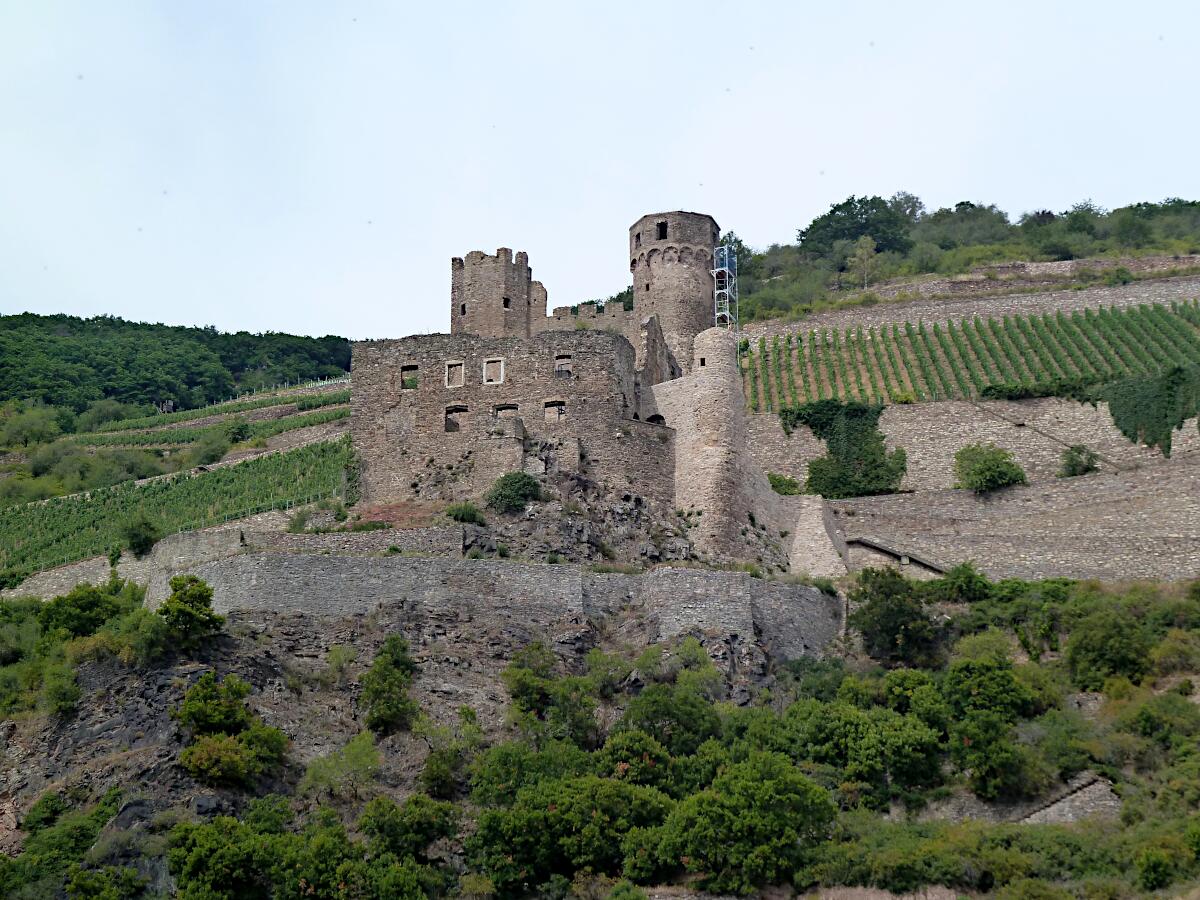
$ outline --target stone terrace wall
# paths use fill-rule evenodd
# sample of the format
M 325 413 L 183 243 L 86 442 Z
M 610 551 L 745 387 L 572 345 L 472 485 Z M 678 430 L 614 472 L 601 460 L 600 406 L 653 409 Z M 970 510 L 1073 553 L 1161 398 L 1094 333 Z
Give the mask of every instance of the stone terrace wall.
M 1084 259 L 1046 262 L 1022 262 L 998 264 L 984 267 L 979 271 L 947 278 L 928 276 L 916 280 L 872 286 L 871 291 L 882 298 L 916 294 L 922 297 L 980 295 L 1005 290 L 1045 286 L 1050 289 L 1086 271 L 1098 273 L 1121 267 L 1135 273 L 1157 273 L 1185 270 L 1200 265 L 1200 255 L 1183 255 Z
M 413 529 L 384 529 L 366 532 L 335 532 L 318 534 L 259 531 L 245 533 L 245 545 L 255 549 L 286 552 L 356 554 L 384 552 L 393 547 L 405 552 L 435 555 L 461 555 L 465 535 L 461 525 Z
M 1114 425 L 1106 404 L 1090 405 L 1055 397 L 1016 401 L 947 401 L 887 406 L 879 421 L 889 449 L 900 447 L 907 452 L 908 468 L 901 486 L 903 490 L 940 490 L 954 486 L 953 455 L 969 443 L 992 442 L 1012 452 L 1032 482 L 1056 477 L 1063 449 L 1074 444 L 1083 444 L 1101 454 L 1101 471 L 1113 471 L 1162 462 L 1161 451 L 1128 441 Z M 765 471 L 788 475 L 804 482 L 809 461 L 827 453 L 825 445 L 805 426 L 796 427 L 790 436 L 784 433 L 777 413 L 759 413 L 748 416 L 747 438 L 754 458 Z M 1200 454 L 1200 429 L 1192 418 L 1173 437 L 1172 459 L 1180 459 Z
M 200 531 L 168 535 L 158 542 L 147 556 L 139 559 L 127 553 L 122 556 L 117 566 L 118 576 L 147 586 L 147 604 L 155 606 L 169 595 L 169 578 L 200 564 L 237 555 L 253 549 L 281 552 L 355 554 L 383 552 L 394 546 L 406 552 L 459 556 L 463 547 L 463 529 L 460 525 L 413 529 L 393 529 L 355 533 L 295 534 L 264 528 L 257 518 Z M 33 596 L 48 598 L 64 594 L 80 583 L 96 584 L 109 578 L 110 566 L 106 557 L 96 557 L 33 575 L 15 588 L 0 592 L 0 597 Z
M 592 620 L 606 618 L 632 606 L 645 610 L 653 640 L 664 640 L 686 633 L 733 635 L 750 642 L 760 637 L 781 658 L 817 653 L 842 632 L 842 603 L 808 586 L 765 581 L 740 573 L 664 568 L 642 575 L 597 575 L 569 565 L 543 565 L 491 560 L 456 560 L 401 557 L 352 557 L 299 554 L 244 554 L 195 566 L 191 571 L 212 585 L 217 610 L 296 612 L 319 617 L 368 613 L 384 604 L 402 604 L 415 615 L 457 611 L 461 621 L 499 619 L 520 624 L 534 634 L 557 641 Z
M 759 337 L 804 332 L 814 329 L 876 326 L 891 322 L 944 321 L 950 319 L 1050 313 L 1102 306 L 1120 308 L 1146 303 L 1167 303 L 1200 297 L 1200 275 L 1141 282 L 1120 286 L 966 298 L 932 299 L 851 307 L 814 313 L 796 321 L 776 320 L 749 323 L 743 326 L 743 336 L 755 341 Z
M 972 559 L 991 576 L 1029 578 L 1063 577 L 1114 580 L 1146 578 L 1182 581 L 1200 576 L 1200 460 L 1195 457 L 1133 470 L 1049 481 L 978 496 L 966 491 L 934 491 L 831 502 L 840 531 L 847 537 L 873 538 L 892 548 L 948 565 Z

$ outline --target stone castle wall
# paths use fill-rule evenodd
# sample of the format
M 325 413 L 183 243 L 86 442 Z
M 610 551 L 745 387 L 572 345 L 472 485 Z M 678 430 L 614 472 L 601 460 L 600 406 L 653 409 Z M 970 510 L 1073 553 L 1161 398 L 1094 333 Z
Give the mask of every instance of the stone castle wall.
M 479 496 L 502 474 L 512 471 L 576 472 L 670 505 L 673 491 L 674 431 L 636 419 L 642 401 L 632 345 L 619 335 L 587 330 L 543 333 L 529 338 L 481 338 L 471 335 L 426 335 L 388 341 L 358 342 L 354 347 L 353 438 L 363 463 L 362 480 L 365 500 L 383 502 L 409 498 L 444 499 Z
M 954 487 L 953 455 L 968 443 L 991 442 L 1011 451 L 1032 482 L 1055 478 L 1060 467 L 1062 450 L 1071 445 L 1084 444 L 1101 455 L 1101 471 L 1112 471 L 1161 462 L 1162 452 L 1130 441 L 1114 425 L 1106 404 L 1091 405 L 1058 398 L 1044 398 L 1018 401 L 944 401 L 885 407 L 879 425 L 889 449 L 900 447 L 907 452 L 908 466 L 901 490 L 939 490 Z M 761 413 L 748 416 L 748 441 L 755 459 L 764 470 L 806 480 L 808 462 L 827 453 L 824 442 L 816 438 L 807 426 L 797 426 L 790 435 L 784 433 L 778 414 Z M 1200 429 L 1193 418 L 1174 434 L 1172 457 L 1176 459 L 1200 454 Z
M 694 337 L 713 325 L 713 301 L 712 254 L 721 234 L 716 222 L 709 215 L 677 211 L 644 216 L 631 226 L 629 234 L 630 271 L 633 284 L 634 307 L 639 317 L 657 316 L 668 346 L 680 367 L 688 372 L 693 358 L 692 345 Z
M 476 250 L 461 258 L 453 258 L 451 262 L 451 334 L 466 333 L 489 337 L 517 336 L 528 337 L 536 325 L 546 320 L 547 293 L 542 284 L 533 280 L 526 252 L 518 252 L 514 261 L 511 249 L 499 248 L 494 256 Z
M 697 548 L 717 559 L 744 559 L 747 529 L 761 530 L 770 540 L 792 538 L 783 551 L 792 570 L 815 575 L 839 574 L 845 571 L 823 527 L 822 507 L 776 494 L 748 449 L 745 412 L 737 372 L 737 336 L 725 329 L 711 328 L 695 338 L 691 374 L 652 387 L 655 409 L 676 432 L 675 505 L 686 514 L 697 514 L 692 536 Z M 806 525 L 792 534 L 801 518 Z

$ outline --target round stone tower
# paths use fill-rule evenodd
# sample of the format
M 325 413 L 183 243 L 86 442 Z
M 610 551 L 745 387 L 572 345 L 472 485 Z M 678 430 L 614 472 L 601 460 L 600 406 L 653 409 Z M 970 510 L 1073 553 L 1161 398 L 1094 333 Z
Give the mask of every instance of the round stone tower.
M 630 267 L 636 313 L 640 319 L 656 314 L 667 344 L 679 365 L 685 372 L 691 369 L 694 336 L 714 325 L 712 264 L 713 250 L 719 241 L 720 231 L 714 219 L 707 214 L 675 211 L 643 216 L 631 226 L 629 233 Z

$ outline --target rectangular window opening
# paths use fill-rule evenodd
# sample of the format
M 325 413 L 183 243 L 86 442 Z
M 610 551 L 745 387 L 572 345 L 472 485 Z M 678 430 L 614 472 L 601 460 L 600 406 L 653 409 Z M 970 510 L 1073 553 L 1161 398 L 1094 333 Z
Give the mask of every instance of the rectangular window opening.
M 547 424 L 557 424 L 565 420 L 566 414 L 565 401 L 547 401 L 544 405 L 545 420 Z
M 704 357 L 700 357 L 699 362 L 699 366 L 701 367 L 705 367 L 706 365 L 706 360 Z
M 464 405 L 447 406 L 445 410 L 444 427 L 445 432 L 450 433 L 459 432 L 463 424 L 465 424 L 468 408 Z
M 466 315 L 466 303 L 460 305 L 459 313 L 461 317 Z
M 403 365 L 400 370 L 402 390 L 412 390 L 417 388 L 419 383 L 419 370 L 417 365 Z
M 461 362 L 447 362 L 446 367 L 446 375 L 445 382 L 447 387 L 451 388 L 462 387 L 464 383 L 464 364 Z
M 483 364 L 483 384 L 498 384 L 504 382 L 504 362 L 503 358 L 486 359 Z
M 642 239 L 641 232 L 635 234 L 635 239 L 634 244 L 635 248 L 640 248 Z
M 665 240 L 668 236 L 668 223 L 664 221 L 657 223 L 657 240 Z
M 555 356 L 554 367 L 554 377 L 569 378 L 573 375 L 573 360 L 571 354 L 559 354 Z
M 503 297 L 503 309 L 511 309 L 511 301 L 509 297 Z
M 493 417 L 496 419 L 507 419 L 516 418 L 518 414 L 519 408 L 517 404 L 499 404 L 493 407 Z

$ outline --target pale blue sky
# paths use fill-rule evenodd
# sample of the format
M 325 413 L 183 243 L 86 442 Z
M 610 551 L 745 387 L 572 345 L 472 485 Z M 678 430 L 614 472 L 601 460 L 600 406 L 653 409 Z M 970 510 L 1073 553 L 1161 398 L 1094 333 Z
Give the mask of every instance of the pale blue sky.
M 795 229 L 849 194 L 913 191 L 933 207 L 965 199 L 996 203 L 1013 215 L 1039 206 L 1060 209 L 1088 196 L 1106 207 L 1170 196 L 1200 197 L 1195 46 L 1200 33 L 1200 5 L 1193 2 L 781 3 L 403 3 L 204 0 L 183 2 L 0 0 L 0 310 L 93 314 L 236 329 L 380 337 L 447 328 L 450 257 L 473 249 L 524 248 L 555 306 L 611 294 L 627 284 L 626 229 L 642 213 L 681 208 L 708 212 L 756 246 L 794 240 Z

